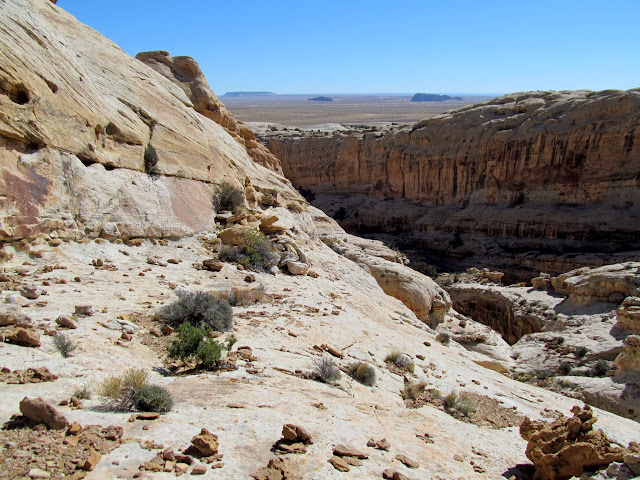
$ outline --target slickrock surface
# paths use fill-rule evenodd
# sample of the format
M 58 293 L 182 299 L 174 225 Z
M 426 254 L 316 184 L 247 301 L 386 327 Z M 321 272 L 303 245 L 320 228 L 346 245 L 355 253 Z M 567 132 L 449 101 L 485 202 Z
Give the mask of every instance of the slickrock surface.
M 314 194 L 313 204 L 331 214 L 342 211 L 341 225 L 349 230 L 403 232 L 404 247 L 429 248 L 465 268 L 479 264 L 480 260 L 501 270 L 517 267 L 528 274 L 544 271 L 557 274 L 579 266 L 596 266 L 639 258 L 640 191 L 637 178 L 640 163 L 640 88 L 626 91 L 600 91 L 527 92 L 511 94 L 430 118 L 396 132 L 344 133 L 337 131 L 327 135 L 267 132 L 260 137 L 281 161 L 284 173 L 296 185 Z M 523 254 L 515 263 L 511 258 L 517 253 Z

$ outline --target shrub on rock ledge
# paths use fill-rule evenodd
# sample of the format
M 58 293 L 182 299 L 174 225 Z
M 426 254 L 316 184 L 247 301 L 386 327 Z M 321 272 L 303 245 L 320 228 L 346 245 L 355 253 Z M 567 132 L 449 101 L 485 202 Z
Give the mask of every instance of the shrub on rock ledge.
M 222 181 L 216 188 L 212 197 L 212 202 L 216 211 L 227 210 L 234 211 L 244 203 L 244 195 L 239 189 L 228 182 Z
M 260 231 L 254 229 L 246 232 L 243 236 L 238 245 L 223 245 L 220 252 L 219 256 L 222 261 L 234 263 L 238 263 L 246 268 L 257 271 L 266 272 L 273 266 L 277 265 L 277 260 L 273 254 L 273 246 L 267 237 Z
M 374 386 L 376 382 L 376 375 L 375 370 L 373 366 L 366 362 L 359 361 L 351 364 L 348 368 L 347 372 L 349 376 L 350 376 L 360 383 L 367 386 Z

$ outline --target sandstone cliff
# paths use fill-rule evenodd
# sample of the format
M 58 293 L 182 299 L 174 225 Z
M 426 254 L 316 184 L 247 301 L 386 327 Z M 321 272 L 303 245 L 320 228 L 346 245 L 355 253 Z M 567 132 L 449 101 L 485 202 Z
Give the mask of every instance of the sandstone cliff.
M 296 186 L 308 190 L 315 195 L 314 205 L 332 213 L 344 206 L 343 226 L 355 230 L 414 232 L 413 245 L 460 258 L 477 255 L 493 256 L 498 265 L 505 252 L 511 255 L 531 251 L 563 258 L 550 258 L 546 269 L 558 273 L 580 264 L 594 266 L 626 258 L 591 257 L 575 260 L 566 256 L 592 252 L 610 255 L 640 249 L 638 229 L 640 214 L 640 89 L 625 91 L 528 92 L 509 95 L 433 117 L 394 133 L 338 134 L 322 137 L 271 135 L 265 138 L 269 148 L 282 162 L 283 170 Z M 544 262 L 522 259 L 521 264 L 531 263 L 529 273 L 539 272 Z
M 179 236 L 204 230 L 212 226 L 211 189 L 213 183 L 226 179 L 244 190 L 250 205 L 278 205 L 300 210 L 307 204 L 285 178 L 253 161 L 244 145 L 239 143 L 220 125 L 194 110 L 194 103 L 183 89 L 139 61 L 128 56 L 117 46 L 51 3 L 33 0 L 2 2 L 0 30 L 13 33 L 0 36 L 0 167 L 0 240 L 11 240 L 51 233 L 68 237 L 109 235 L 136 236 Z

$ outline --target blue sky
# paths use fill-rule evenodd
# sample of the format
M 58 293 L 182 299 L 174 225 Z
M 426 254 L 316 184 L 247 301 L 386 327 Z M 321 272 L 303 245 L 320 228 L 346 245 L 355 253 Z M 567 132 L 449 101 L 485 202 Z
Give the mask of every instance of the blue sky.
M 640 0 L 535 0 L 476 0 L 370 1 L 350 0 L 314 2 L 306 0 L 238 1 L 201 0 L 165 1 L 105 0 L 59 0 L 58 5 L 115 42 L 131 55 L 148 50 L 168 50 L 172 56 L 189 55 L 198 61 L 214 91 L 220 95 L 228 91 L 272 91 L 278 93 L 416 93 L 504 93 L 527 90 L 600 89 L 626 89 L 640 87 Z

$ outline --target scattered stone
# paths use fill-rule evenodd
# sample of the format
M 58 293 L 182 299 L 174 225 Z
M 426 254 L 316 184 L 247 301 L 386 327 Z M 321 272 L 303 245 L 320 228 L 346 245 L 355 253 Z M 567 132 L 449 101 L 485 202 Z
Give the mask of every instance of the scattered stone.
M 36 299 L 43 295 L 47 293 L 42 287 L 31 285 L 24 285 L 19 288 L 20 294 L 24 297 L 28 299 Z
M 385 438 L 378 440 L 372 438 L 367 442 L 367 446 L 370 447 L 375 448 L 379 450 L 389 451 L 389 450 L 391 446 L 387 439 Z
M 458 454 L 454 454 L 453 459 L 456 461 L 461 462 L 465 462 L 464 457 Z
M 67 435 L 77 435 L 82 431 L 82 427 L 78 422 L 74 422 L 69 428 L 67 431 Z
M 352 457 L 362 459 L 368 459 L 368 454 L 351 447 L 346 446 L 341 443 L 333 448 L 334 455 L 341 457 Z
M 51 478 L 51 474 L 48 472 L 44 470 L 37 468 L 31 468 L 28 473 L 28 477 L 32 479 L 46 479 Z
M 174 330 L 171 326 L 167 325 L 162 325 L 160 329 L 162 335 L 167 336 L 173 333 L 174 331 Z
M 337 456 L 333 456 L 327 461 L 337 470 L 343 472 L 348 472 L 350 471 L 350 467 L 348 463 L 342 458 Z
M 419 468 L 419 463 L 403 454 L 396 454 L 395 458 L 409 468 Z
M 306 275 L 309 269 L 309 265 L 301 262 L 291 261 L 286 264 L 288 270 L 290 274 L 295 275 Z
M 154 412 L 144 412 L 136 414 L 136 419 L 141 420 L 156 420 L 160 418 L 160 413 Z
M 52 406 L 40 398 L 33 398 L 25 397 L 20 403 L 20 410 L 23 416 L 36 423 L 43 423 L 53 430 L 61 430 L 66 428 L 70 425 L 67 419 Z
M 19 370 L 11 371 L 8 369 L 3 368 L 0 372 L 0 381 L 10 384 L 17 384 L 36 383 L 47 382 L 56 380 L 58 376 L 53 374 L 45 367 L 39 367 L 37 368 L 29 368 L 26 370 Z
M 5 312 L 0 312 L 0 327 L 5 326 L 13 326 L 28 327 L 32 325 L 31 318 L 21 312 L 9 310 Z
M 26 328 L 18 327 L 11 332 L 5 336 L 5 340 L 11 343 L 23 346 L 32 347 L 38 347 L 41 345 L 39 333 L 32 329 Z
M 92 316 L 95 312 L 92 305 L 76 305 L 75 308 L 75 314 L 78 315 Z
M 207 468 L 205 465 L 199 464 L 194 466 L 191 472 L 192 475 L 203 475 L 207 472 Z
M 389 480 L 410 480 L 409 478 L 402 474 L 392 469 L 385 469 L 382 475 L 384 479 Z
M 56 323 L 60 326 L 64 328 L 73 329 L 77 329 L 77 325 L 70 317 L 62 315 L 61 315 L 56 319 Z
M 282 430 L 282 434 L 284 439 L 290 442 L 299 442 L 305 444 L 305 445 L 312 444 L 312 438 L 308 432 L 302 427 L 297 425 L 291 424 L 285 424 Z
M 267 466 L 250 475 L 250 476 L 256 480 L 301 480 L 302 478 L 299 474 L 295 465 L 291 459 L 285 458 L 276 458 L 269 460 Z M 215 464 L 212 468 L 216 468 Z
M 89 456 L 83 465 L 82 469 L 86 471 L 92 471 L 97 465 L 101 459 L 102 454 L 95 450 L 96 449 L 91 448 L 89 452 Z

